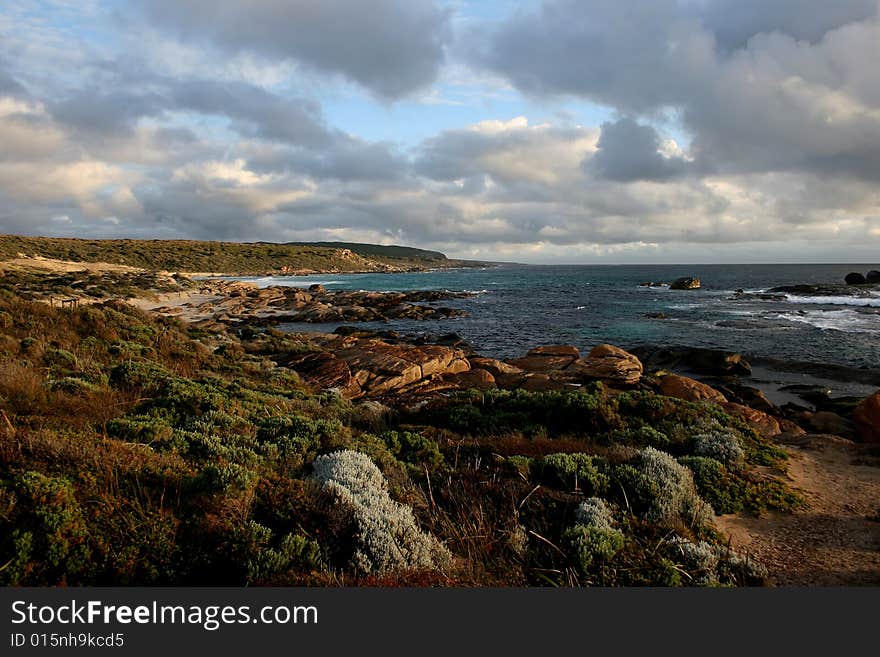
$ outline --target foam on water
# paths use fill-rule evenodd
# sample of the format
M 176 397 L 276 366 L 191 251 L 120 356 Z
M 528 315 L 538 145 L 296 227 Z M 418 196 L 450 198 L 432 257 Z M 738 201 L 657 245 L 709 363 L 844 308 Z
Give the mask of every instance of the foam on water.
M 778 317 L 786 321 L 808 324 L 823 330 L 832 330 L 851 333 L 870 333 L 880 331 L 880 316 L 863 314 L 853 310 L 836 310 L 834 311 L 809 311 L 801 313 L 780 313 Z
M 811 305 L 840 305 L 849 306 L 876 307 L 880 308 L 880 296 L 862 297 L 840 296 L 809 296 L 787 295 L 786 302 L 791 303 Z

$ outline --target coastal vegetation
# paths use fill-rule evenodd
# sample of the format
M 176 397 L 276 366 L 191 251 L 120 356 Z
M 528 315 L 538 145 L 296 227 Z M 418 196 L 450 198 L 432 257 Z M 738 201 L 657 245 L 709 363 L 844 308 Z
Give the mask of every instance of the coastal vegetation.
M 784 482 L 785 454 L 742 419 L 708 401 L 691 402 L 640 389 L 616 390 L 601 383 L 560 390 L 454 390 L 408 405 L 405 394 L 377 401 L 348 399 L 337 389 L 322 388 L 279 362 L 319 353 L 328 346 L 307 336 L 257 328 L 188 325 L 172 317 L 149 315 L 117 299 L 63 309 L 23 298 L 9 285 L 0 291 L 0 584 L 13 585 L 97 584 L 524 585 L 760 585 L 766 572 L 748 555 L 734 552 L 712 522 L 715 513 L 787 511 L 804 503 Z
M 66 261 L 116 264 L 152 270 L 164 270 L 178 272 L 221 272 L 245 274 L 316 272 L 394 271 L 463 265 L 463 262 L 449 260 L 441 253 L 406 247 L 337 243 L 301 243 L 279 244 L 262 242 L 250 243 L 180 240 L 97 240 L 0 235 L 0 260 L 39 257 Z

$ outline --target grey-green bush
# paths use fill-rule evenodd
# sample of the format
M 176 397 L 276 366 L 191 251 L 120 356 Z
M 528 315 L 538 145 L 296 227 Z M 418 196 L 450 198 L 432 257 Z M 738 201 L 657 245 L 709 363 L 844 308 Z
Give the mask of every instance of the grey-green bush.
M 351 559 L 352 566 L 363 573 L 385 573 L 390 571 L 441 567 L 451 559 L 451 555 L 436 539 L 419 528 L 410 508 L 390 499 L 387 481 L 375 464 L 364 454 L 350 450 L 342 450 L 318 457 L 313 464 L 314 478 L 342 504 L 349 508 L 357 529 L 356 537 L 358 545 Z

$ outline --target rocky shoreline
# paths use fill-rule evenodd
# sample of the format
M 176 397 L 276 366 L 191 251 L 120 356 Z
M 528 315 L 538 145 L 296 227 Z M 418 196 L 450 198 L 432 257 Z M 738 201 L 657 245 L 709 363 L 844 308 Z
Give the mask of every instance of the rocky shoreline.
M 438 302 L 469 297 L 468 293 L 442 291 L 387 292 L 347 291 L 328 291 L 323 285 L 315 284 L 306 289 L 298 287 L 284 286 L 261 287 L 252 282 L 213 279 L 200 282 L 198 290 L 188 295 L 166 295 L 159 304 L 148 305 L 144 308 L 161 315 L 179 316 L 189 322 L 204 325 L 234 325 L 246 322 L 254 322 L 264 325 L 283 323 L 324 323 L 350 321 L 359 322 L 384 321 L 395 319 L 440 319 L 465 315 L 464 311 L 443 306 L 436 306 Z
M 265 348 L 256 347 L 276 363 L 295 372 L 318 391 L 331 391 L 349 400 L 370 400 L 397 407 L 413 407 L 459 391 L 522 390 L 528 392 L 569 392 L 599 382 L 612 394 L 638 389 L 691 402 L 710 402 L 742 421 L 768 439 L 788 440 L 810 434 L 831 434 L 850 441 L 877 442 L 875 423 L 880 423 L 876 408 L 880 394 L 872 384 L 863 396 L 839 395 L 817 383 L 792 383 L 780 386 L 785 393 L 782 403 L 773 386 L 766 386 L 765 362 L 753 365 L 740 354 L 704 349 L 639 347 L 628 351 L 612 345 L 598 345 L 583 353 L 574 345 L 546 345 L 534 347 L 521 357 L 502 360 L 478 354 L 465 345 L 446 338 L 451 344 L 417 343 L 393 332 L 358 331 L 347 328 L 336 334 L 306 333 L 285 334 L 298 340 L 296 351 L 273 351 L 271 333 L 252 335 L 251 340 L 268 342 Z M 863 372 L 865 381 L 878 381 L 879 372 Z M 836 374 L 841 376 L 846 368 L 840 368 Z
M 832 433 L 848 440 L 873 440 L 874 430 L 856 422 L 856 408 L 880 386 L 880 371 L 812 363 L 799 363 L 702 348 L 641 346 L 625 350 L 612 345 L 597 345 L 583 353 L 574 345 L 537 345 L 520 357 L 502 360 L 476 353 L 456 335 L 415 337 L 348 326 L 331 333 L 292 333 L 300 342 L 296 352 L 260 349 L 277 364 L 294 371 L 318 390 L 331 390 L 350 400 L 374 400 L 395 405 L 412 405 L 457 391 L 498 389 L 543 392 L 574 390 L 597 381 L 615 391 L 640 389 L 689 401 L 712 401 L 769 438 L 783 434 Z M 157 314 L 178 317 L 194 325 L 215 330 L 235 329 L 240 333 L 283 323 L 371 322 L 398 319 L 437 319 L 461 316 L 465 311 L 436 305 L 443 301 L 469 297 L 467 293 L 440 291 L 393 292 L 329 291 L 319 284 L 304 288 L 278 286 L 260 287 L 254 283 L 214 279 L 203 281 L 194 297 L 178 297 L 176 305 L 163 304 L 148 309 Z M 796 289 L 824 295 L 843 286 L 797 286 L 774 289 L 791 294 Z M 271 342 L 271 329 L 250 334 L 251 340 Z M 862 290 L 849 287 L 853 295 Z

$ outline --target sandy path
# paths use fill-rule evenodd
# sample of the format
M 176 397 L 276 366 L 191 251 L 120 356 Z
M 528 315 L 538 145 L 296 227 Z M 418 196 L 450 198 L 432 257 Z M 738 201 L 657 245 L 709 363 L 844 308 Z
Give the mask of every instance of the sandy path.
M 729 535 L 733 548 L 752 555 L 768 567 L 772 585 L 803 586 L 880 585 L 880 468 L 852 464 L 856 449 L 845 441 L 830 437 L 815 437 L 800 446 L 788 446 L 790 484 L 805 495 L 810 508 L 790 514 L 774 513 L 762 518 L 732 515 L 722 516 L 718 522 L 720 529 Z

